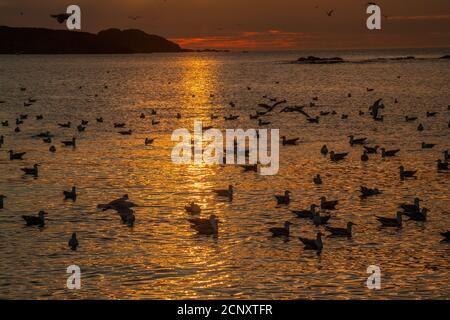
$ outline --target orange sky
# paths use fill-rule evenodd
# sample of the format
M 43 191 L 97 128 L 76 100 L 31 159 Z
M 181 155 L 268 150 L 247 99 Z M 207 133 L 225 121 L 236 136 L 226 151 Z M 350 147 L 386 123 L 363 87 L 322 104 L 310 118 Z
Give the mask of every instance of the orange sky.
M 366 16 L 365 9 L 367 1 L 357 0 L 204 0 L 77 0 L 73 1 L 49 0 L 32 1 L 28 0 L 0 0 L 0 25 L 45 27 L 50 28 L 65 28 L 49 17 L 50 13 L 64 12 L 68 4 L 78 4 L 82 11 L 82 31 L 95 32 L 109 27 L 128 28 L 135 28 L 166 37 L 186 48 L 207 48 L 253 50 L 285 50 L 319 48 L 363 48 L 386 47 L 450 47 L 450 9 L 449 0 L 383 0 L 377 1 L 383 12 L 382 31 L 368 31 L 365 26 Z M 332 9 L 334 12 L 330 18 L 325 12 Z M 129 19 L 129 16 L 140 16 L 137 20 Z

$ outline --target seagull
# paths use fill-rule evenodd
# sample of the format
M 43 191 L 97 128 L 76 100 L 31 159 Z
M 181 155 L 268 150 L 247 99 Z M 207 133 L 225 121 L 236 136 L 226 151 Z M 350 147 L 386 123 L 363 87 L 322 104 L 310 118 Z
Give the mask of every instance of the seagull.
M 59 126 L 63 128 L 69 128 L 71 127 L 71 123 L 70 121 L 66 123 L 58 123 L 58 127 Z
M 422 124 L 420 123 L 418 127 L 417 128 L 418 131 L 420 132 L 424 130 L 424 128 Z
M 201 209 L 199 205 L 198 205 L 193 202 L 192 202 L 188 205 L 187 205 L 184 207 L 187 212 L 191 214 L 199 214 L 201 213 Z
M 299 139 L 300 138 L 287 139 L 286 136 L 282 136 L 282 142 L 283 146 L 288 145 L 296 145 Z
M 405 203 L 400 204 L 399 207 L 400 208 L 404 210 L 406 212 L 412 212 L 419 211 L 420 209 L 420 203 L 422 200 L 416 197 L 415 196 L 413 204 Z
M 398 212 L 396 216 L 396 218 L 391 218 L 376 216 L 376 219 L 381 223 L 383 227 L 402 227 L 402 217 L 403 213 L 399 212 Z
M 417 117 L 412 117 L 406 116 L 405 118 L 406 122 L 412 122 L 418 119 Z
M 400 166 L 399 168 L 400 172 L 400 179 L 403 180 L 406 178 L 416 178 L 415 175 L 417 172 L 417 170 L 413 171 L 410 171 L 404 170 L 404 166 Z
M 443 153 L 444 157 L 444 161 L 446 161 L 450 160 L 450 156 L 448 150 L 445 150 Z
M 73 136 L 72 140 L 61 141 L 62 144 L 66 146 L 70 146 L 75 147 L 76 145 L 76 138 L 74 137 Z
M 213 190 L 216 195 L 222 197 L 226 197 L 231 201 L 233 197 L 233 186 L 229 184 L 228 189 L 223 190 L 217 189 L 218 190 Z
M 116 207 L 120 207 L 127 208 L 137 207 L 138 205 L 130 201 L 129 202 L 129 198 L 127 194 L 126 194 L 119 198 L 112 201 L 107 204 L 98 204 L 97 207 L 99 209 L 103 209 L 103 211 L 105 211 L 111 209 L 116 210 Z
M 426 221 L 428 209 L 427 208 L 423 208 L 419 211 L 413 211 L 401 213 L 409 217 L 410 220 L 417 221 Z
M 437 161 L 437 166 L 438 170 L 449 170 L 449 163 L 445 160 L 446 161 L 441 161 L 440 159 L 438 160 Z
M 68 19 L 71 15 L 72 14 L 63 13 L 61 14 L 51 14 L 50 17 L 55 19 L 61 24 Z
M 424 149 L 429 149 L 433 148 L 436 144 L 434 144 L 422 142 L 421 146 L 423 150 Z
M 400 150 L 401 149 L 389 150 L 384 149 L 386 148 L 381 148 L 382 153 L 381 155 L 383 158 L 388 157 L 392 157 L 396 156 L 396 155 Z
M 350 139 L 349 142 L 351 146 L 356 145 L 362 145 L 366 142 L 367 138 L 363 138 L 355 139 L 353 135 L 350 135 L 349 138 Z
M 366 162 L 369 160 L 368 153 L 365 149 L 363 153 L 361 156 L 361 161 Z
M 44 116 L 43 118 L 43 115 L 36 115 L 36 120 L 43 120 Z
M 307 218 L 312 219 L 315 214 L 315 210 L 317 207 L 317 205 L 313 204 L 310 206 L 310 210 L 291 210 L 292 213 L 296 214 L 298 218 Z
M 433 112 L 427 111 L 426 116 L 429 117 L 433 117 L 439 113 L 437 112 Z
M 304 244 L 304 249 L 307 250 L 315 250 L 319 252 L 321 252 L 323 248 L 323 244 L 321 239 L 322 233 L 319 231 L 316 236 L 316 239 L 311 239 L 300 237 L 299 236 L 299 240 Z
M 145 141 L 145 145 L 149 145 L 153 143 L 155 139 L 153 138 L 154 139 L 150 138 L 146 138 Z
M 101 117 L 97 118 L 96 117 L 96 122 L 99 123 L 103 123 L 103 118 Z
M 8 152 L 10 156 L 10 159 L 11 161 L 16 160 L 23 160 L 23 156 L 27 153 L 26 152 L 16 153 L 12 150 L 9 150 Z
M 199 234 L 210 235 L 217 235 L 218 233 L 218 225 L 219 219 L 218 221 L 215 215 L 210 215 L 209 219 L 203 219 L 199 218 L 193 219 L 188 219 L 188 220 L 191 224 L 191 228 L 195 229 Z
M 4 199 L 8 198 L 7 197 L 1 194 L 0 195 L 0 209 L 3 209 L 4 207 Z
M 367 146 L 363 146 L 363 147 L 367 152 L 369 154 L 376 154 L 379 147 L 377 144 L 376 146 L 372 147 Z
M 55 146 L 51 146 L 49 149 L 50 152 L 55 153 L 56 151 L 56 147 Z
M 292 193 L 290 191 L 286 190 L 284 194 L 285 195 L 276 195 L 274 196 L 277 201 L 278 206 L 279 205 L 284 204 L 286 204 L 286 205 L 290 203 L 290 196 L 288 196 Z
M 22 218 L 26 222 L 26 226 L 32 226 L 36 225 L 40 227 L 43 227 L 45 224 L 45 217 L 43 216 L 47 215 L 47 213 L 43 211 L 38 212 L 38 216 L 31 216 L 23 215 Z
M 329 220 L 331 217 L 331 215 L 324 216 L 320 216 L 320 212 L 314 212 L 313 216 L 312 214 L 312 219 L 315 226 L 317 227 L 324 224 L 327 224 Z
M 24 173 L 26 175 L 32 175 L 36 177 L 38 176 L 38 166 L 39 166 L 38 164 L 34 164 L 32 168 L 21 168 L 21 169 Z
M 313 179 L 314 184 L 319 185 L 323 184 L 322 183 L 322 180 L 320 174 L 317 174 Z
M 331 233 L 331 236 L 341 236 L 352 237 L 352 226 L 355 225 L 353 222 L 348 222 L 346 228 L 342 228 L 326 226 L 325 227 L 326 230 Z
M 282 236 L 289 237 L 290 231 L 290 225 L 292 225 L 292 223 L 288 221 L 285 221 L 284 226 L 285 227 L 274 227 L 269 229 L 269 230 L 272 234 L 273 237 Z
M 336 153 L 333 151 L 330 152 L 330 157 L 331 161 L 337 162 L 338 161 L 344 160 L 345 158 L 348 154 L 349 153 Z
M 5 127 L 9 126 L 9 121 L 2 121 L 1 123 L 3 127 Z
M 114 123 L 114 128 L 124 128 L 125 127 L 125 123 Z
M 319 121 L 319 116 L 314 117 L 316 118 L 313 118 L 309 117 L 305 119 L 310 123 L 317 123 L 318 125 Z
M 363 199 L 368 197 L 371 196 L 382 194 L 382 193 L 383 192 L 376 188 L 369 188 L 364 186 L 360 186 L 360 189 L 358 190 L 361 194 L 360 197 L 363 198 Z
M 131 135 L 132 134 L 132 130 L 130 129 L 131 130 L 123 131 L 119 131 L 118 133 L 122 135 Z
M 324 157 L 325 156 L 328 154 L 328 149 L 326 145 L 323 145 L 321 149 L 321 153 Z
M 76 236 L 76 233 L 72 233 L 72 237 L 71 238 L 68 242 L 68 246 L 72 249 L 70 250 L 76 251 L 78 246 L 79 246 L 79 243 Z
M 76 201 L 77 195 L 76 191 L 76 187 L 74 185 L 71 190 L 72 191 L 63 191 L 64 199 L 65 200 L 72 199 L 70 200 Z
M 450 231 L 445 231 L 447 232 L 443 232 L 442 231 L 441 236 L 445 238 L 440 241 L 443 242 L 450 242 Z
M 320 199 L 320 205 L 321 209 L 326 210 L 334 210 L 337 208 L 335 208 L 339 201 L 337 200 L 327 201 L 325 196 L 322 196 Z

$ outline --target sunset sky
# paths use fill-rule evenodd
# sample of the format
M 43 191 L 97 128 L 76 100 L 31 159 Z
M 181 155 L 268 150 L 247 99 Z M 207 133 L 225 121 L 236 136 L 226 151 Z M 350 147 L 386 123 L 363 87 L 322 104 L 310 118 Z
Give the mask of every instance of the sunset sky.
M 63 13 L 70 4 L 80 5 L 82 13 L 82 31 L 95 32 L 112 27 L 123 29 L 134 28 L 166 37 L 178 43 L 185 48 L 206 48 L 260 50 L 288 50 L 318 48 L 363 48 L 386 47 L 450 47 L 450 11 L 449 0 L 386 0 L 376 1 L 383 11 L 382 31 L 368 31 L 365 26 L 368 15 L 364 12 L 368 1 L 358 0 L 179 0 L 76 0 L 72 1 L 44 0 L 37 1 L 25 0 L 0 0 L 0 25 L 57 28 L 65 28 L 65 24 L 61 25 L 49 17 L 49 13 Z M 138 20 L 131 20 L 129 16 L 139 16 Z M 325 13 L 330 10 L 334 10 L 331 17 Z

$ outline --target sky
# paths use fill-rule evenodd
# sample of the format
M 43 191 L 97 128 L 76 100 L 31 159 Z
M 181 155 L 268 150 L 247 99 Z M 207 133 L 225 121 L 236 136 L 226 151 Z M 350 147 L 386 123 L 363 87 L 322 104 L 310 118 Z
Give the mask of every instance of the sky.
M 286 50 L 321 49 L 435 47 L 450 47 L 450 0 L 385 0 L 375 1 L 380 7 L 383 16 L 381 30 L 369 31 L 366 27 L 366 7 L 368 1 L 358 0 L 167 0 L 38 0 L 0 0 L 0 25 L 28 27 L 43 27 L 55 29 L 65 29 L 65 24 L 61 25 L 49 16 L 50 13 L 64 13 L 68 5 L 75 4 L 80 6 L 82 15 L 81 22 L 82 31 L 94 32 L 113 27 L 123 29 L 140 29 L 148 33 L 160 35 L 176 42 L 184 48 L 201 49 L 207 48 L 241 50 Z M 326 15 L 330 10 L 334 10 L 331 16 Z

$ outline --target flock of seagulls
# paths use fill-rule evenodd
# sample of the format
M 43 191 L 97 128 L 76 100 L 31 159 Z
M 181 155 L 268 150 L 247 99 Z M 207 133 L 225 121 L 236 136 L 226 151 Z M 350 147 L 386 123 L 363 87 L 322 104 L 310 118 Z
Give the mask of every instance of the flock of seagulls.
M 356 224 L 349 220 L 343 227 L 328 225 L 332 218 L 330 212 L 336 210 L 340 200 L 330 200 L 322 195 L 319 205 L 313 204 L 307 209 L 290 211 L 296 218 L 310 220 L 317 229 L 324 225 L 323 231 L 318 231 L 315 238 L 298 237 L 305 250 L 314 250 L 319 253 L 324 249 L 322 237 L 327 231 L 329 237 L 352 237 L 353 228 Z M 263 118 L 280 108 L 280 113 L 297 113 L 303 115 L 308 123 L 319 124 L 321 117 L 337 113 L 333 111 L 321 111 L 319 116 L 311 116 L 305 110 L 305 106 L 287 106 L 288 101 L 262 96 L 270 102 L 257 104 L 261 110 L 249 115 L 250 120 L 255 120 L 257 125 L 261 127 L 271 124 Z M 404 215 L 414 221 L 426 221 L 428 209 L 420 207 L 420 199 L 416 198 L 413 203 L 404 203 L 399 206 L 402 211 L 397 212 L 394 217 L 375 216 L 381 227 L 391 227 L 402 228 Z M 187 219 L 190 227 L 200 234 L 207 235 L 218 235 L 220 221 L 214 213 L 207 218 L 193 217 L 201 215 L 201 207 L 193 201 L 183 208 L 191 217 Z M 115 211 L 123 223 L 130 227 L 134 226 L 136 219 L 134 208 L 139 206 L 126 195 L 105 204 L 98 204 L 97 208 L 103 211 Z M 356 137 L 350 133 L 348 143 L 351 148 L 362 147 L 361 161 L 365 162 L 370 161 L 371 156 L 379 154 L 382 158 L 391 157 L 396 157 L 400 149 L 387 150 L 379 145 L 369 146 L 367 137 Z M 350 152 L 344 152 L 338 153 L 324 144 L 318 152 L 324 157 L 329 157 L 331 162 L 345 161 Z M 369 107 L 368 114 L 376 121 L 383 121 L 384 117 L 381 112 L 385 107 L 382 99 L 379 99 Z M 26 226 L 33 226 L 44 227 L 46 212 L 42 210 L 35 216 L 23 215 Z M 282 227 L 272 227 L 267 230 L 274 237 L 290 237 L 292 222 L 286 220 Z M 274 195 L 276 206 L 290 206 L 292 192 L 286 189 L 283 194 Z M 233 201 L 234 189 L 232 184 L 225 189 L 212 190 L 216 197 Z M 383 194 L 381 190 L 364 186 L 360 186 L 359 192 L 362 199 Z M 413 178 L 417 179 L 417 170 L 406 170 L 402 164 L 399 168 L 399 179 L 403 180 Z M 449 152 L 445 149 L 443 159 L 436 160 L 438 171 L 448 171 Z M 281 136 L 282 147 L 294 147 L 299 144 L 301 138 Z M 114 122 L 113 126 L 120 135 L 133 135 L 133 129 L 126 129 L 126 124 L 122 122 Z M 31 167 L 21 167 L 22 174 L 38 177 L 40 164 L 36 163 Z M 54 137 L 49 131 L 45 131 L 31 137 L 39 139 L 48 144 L 52 144 Z M 65 200 L 77 201 L 77 189 L 74 185 L 71 190 L 61 192 Z M 22 161 L 28 152 L 8 151 L 10 161 Z M 71 250 L 77 250 L 79 243 L 75 232 L 67 242 Z M 20 132 L 20 127 L 28 118 L 28 114 L 21 114 L 16 119 L 16 127 L 15 132 Z M 76 148 L 77 138 L 74 136 L 69 139 L 61 141 L 62 146 Z M 88 120 L 81 120 L 80 124 L 75 127 L 78 133 L 83 133 L 89 124 Z M 258 164 L 241 166 L 245 172 L 258 172 Z M 57 123 L 58 128 L 67 129 L 73 128 L 73 123 L 69 121 L 64 123 Z M 312 178 L 314 184 L 319 185 L 323 184 L 322 175 L 318 174 Z M 224 117 L 225 121 L 237 120 L 242 115 L 230 114 Z M 433 149 L 437 144 L 422 142 L 421 149 Z M 444 243 L 449 241 L 449 230 L 441 233 Z M 156 139 L 147 137 L 143 142 L 146 146 L 151 145 Z M 5 195 L 0 195 L 0 209 L 4 208 Z M 309 107 L 314 107 L 320 97 L 313 97 Z M 416 121 L 417 117 L 406 116 L 406 122 Z M 104 117 L 96 117 L 96 122 L 100 124 L 104 123 Z M 3 134 L 0 138 L 0 148 L 6 143 Z M 425 116 L 430 117 L 436 116 L 436 112 L 428 111 Z M 2 127 L 9 127 L 9 120 L 1 121 Z M 30 98 L 25 103 L 30 106 L 37 100 Z M 161 122 L 152 117 L 152 125 L 157 125 Z M 229 101 L 230 108 L 236 108 L 236 102 Z M 44 115 L 36 115 L 36 121 L 42 120 Z M 49 152 L 56 152 L 56 147 L 51 145 Z M 342 115 L 341 120 L 347 120 L 349 115 Z M 153 117 L 157 114 L 156 110 L 152 109 L 151 113 Z M 365 115 L 365 111 L 359 110 L 359 116 Z M 217 115 L 212 114 L 210 119 L 218 119 Z M 177 113 L 175 119 L 181 119 L 181 114 Z M 139 118 L 145 119 L 146 115 L 142 113 Z M 26 87 L 20 90 L 25 91 Z

